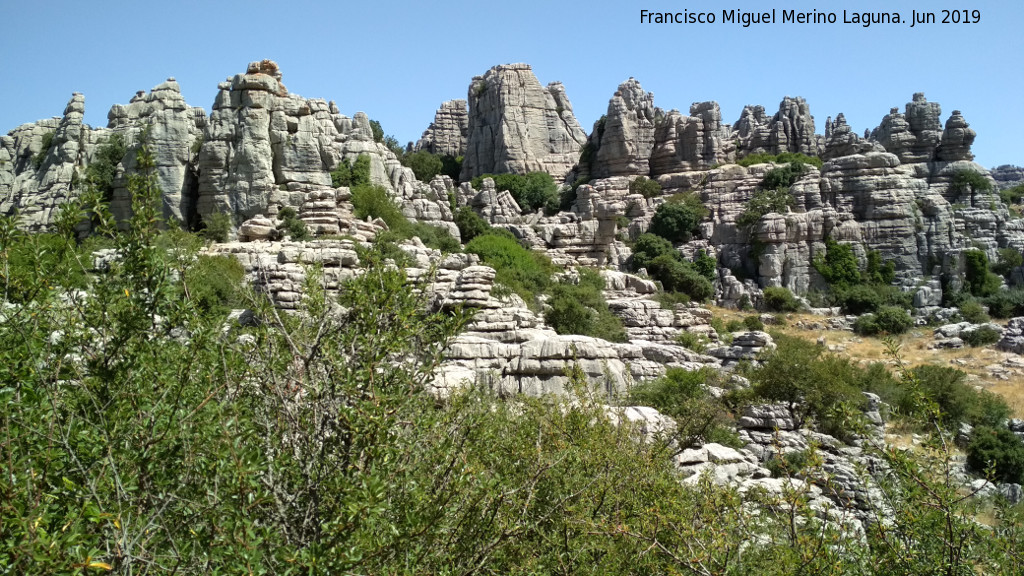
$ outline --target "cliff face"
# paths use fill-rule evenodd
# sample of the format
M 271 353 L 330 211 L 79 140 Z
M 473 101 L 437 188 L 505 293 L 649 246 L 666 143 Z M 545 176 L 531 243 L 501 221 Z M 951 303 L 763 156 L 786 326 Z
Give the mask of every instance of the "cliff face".
M 562 85 L 556 82 L 542 88 L 529 65 L 523 64 L 495 66 L 482 76 L 475 77 L 470 84 L 468 97 L 469 115 L 467 148 L 460 179 L 467 180 L 486 173 L 545 171 L 560 181 L 576 164 L 587 137 L 573 114 L 572 107 Z
M 245 238 L 262 238 L 272 233 L 272 216 L 284 207 L 293 207 L 314 233 L 365 236 L 377 228 L 352 222 L 348 188 L 332 188 L 329 172 L 342 161 L 368 155 L 372 182 L 386 188 L 409 218 L 442 226 L 457 237 L 450 197 L 565 264 L 625 266 L 631 253 L 624 239 L 645 232 L 657 207 L 675 192 L 696 191 L 710 212 L 695 240 L 678 248 L 688 255 L 701 249 L 719 259 L 719 297 L 728 302 L 764 286 L 786 286 L 800 293 L 823 284 L 810 262 L 823 253 L 827 237 L 852 245 L 861 259 L 872 249 L 896 265 L 899 279 L 909 286 L 936 272 L 960 272 L 963 251 L 979 246 L 994 259 L 999 248 L 1024 249 L 1024 223 L 1012 217 L 995 192 L 957 187 L 953 177 L 964 169 L 979 172 L 1002 188 L 1024 181 L 1020 168 L 1006 166 L 989 173 L 974 162 L 970 147 L 977 136 L 959 110 L 943 121 L 941 107 L 917 93 L 901 112 L 896 107 L 861 138 L 840 114 L 824 122 L 824 135 L 815 134 L 815 121 L 804 99 L 785 97 L 772 117 L 760 106 L 746 106 L 734 125 L 725 124 L 717 102 L 693 103 L 686 115 L 676 110 L 663 112 L 635 78 L 622 83 L 609 100 L 607 112 L 588 138 L 578 124 L 562 84 L 540 85 L 528 64 L 498 65 L 470 82 L 467 100 L 444 102 L 416 149 L 464 158 L 462 181 L 484 173 L 547 171 L 557 179 L 581 179 L 573 205 L 556 215 L 524 214 L 510 195 L 486 184 L 479 191 L 443 178 L 421 183 L 384 144 L 375 142 L 366 114 L 343 115 L 332 101 L 304 98 L 286 90 L 278 65 L 264 59 L 219 84 L 210 115 L 187 104 L 173 78 L 110 109 L 105 129 L 83 125 L 84 97 L 75 93 L 62 116 L 20 126 L 0 138 L 0 213 L 18 212 L 23 229 L 45 230 L 61 205 L 79 195 L 82 175 L 102 142 L 119 133 L 129 146 L 118 167 L 111 205 L 117 217 L 127 217 L 130 207 L 125 175 L 135 170 L 133 148 L 144 131 L 152 143 L 167 216 L 196 227 L 215 213 L 229 213 Z M 790 187 L 795 204 L 783 214 L 769 214 L 750 228 L 736 224 L 771 165 L 738 166 L 736 160 L 750 154 L 795 152 L 821 157 L 822 168 L 811 167 Z M 628 190 L 636 176 L 654 177 L 664 193 L 649 199 Z

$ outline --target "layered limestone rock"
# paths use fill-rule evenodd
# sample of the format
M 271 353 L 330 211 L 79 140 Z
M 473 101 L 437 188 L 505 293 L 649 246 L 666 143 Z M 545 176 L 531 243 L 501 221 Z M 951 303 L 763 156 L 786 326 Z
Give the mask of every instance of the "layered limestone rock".
M 163 195 L 164 216 L 187 225 L 196 225 L 196 203 L 198 180 L 196 161 L 198 151 L 203 142 L 203 133 L 207 120 L 205 110 L 188 106 L 182 96 L 179 84 L 171 77 L 148 93 L 138 92 L 127 105 L 114 105 L 108 113 L 108 128 L 112 133 L 121 134 L 129 148 L 140 140 L 144 131 L 153 154 L 158 181 Z M 137 171 L 135 154 L 127 153 L 122 161 L 122 177 L 116 180 L 111 205 L 112 212 L 119 217 L 127 217 L 131 211 L 131 194 L 127 189 L 127 179 L 124 175 Z
M 739 156 L 758 153 L 779 154 L 785 152 L 803 153 L 809 155 L 817 155 L 821 153 L 824 145 L 824 139 L 815 133 L 815 124 L 807 103 L 803 98 L 793 98 L 786 96 L 780 104 L 778 112 L 769 119 L 763 106 L 746 106 L 734 126 L 734 130 L 738 140 Z
M 80 170 L 93 143 L 95 135 L 88 125 L 83 125 L 85 98 L 76 92 L 67 105 L 62 116 L 22 125 L 0 138 L 0 214 L 19 213 L 18 225 L 23 229 L 34 231 L 46 230 L 63 204 L 75 199 L 80 191 L 76 188 Z
M 946 123 L 942 133 L 939 147 L 936 154 L 938 161 L 956 161 L 965 160 L 970 161 L 975 158 L 970 149 L 977 135 L 975 131 L 971 129 L 959 110 L 954 110 Z
M 653 94 L 645 91 L 637 80 L 631 78 L 620 85 L 609 102 L 606 115 L 597 122 L 587 144 L 590 154 L 589 179 L 617 176 L 646 175 L 650 172 L 649 160 L 655 144 L 655 125 L 662 112 L 653 105 Z
M 1010 188 L 1024 184 L 1024 167 L 1009 165 L 1002 165 L 990 170 L 990 174 L 994 180 L 997 188 L 1001 190 Z
M 882 144 L 888 152 L 895 154 L 903 164 L 927 162 L 933 159 L 937 148 L 942 140 L 943 127 L 940 121 L 941 107 L 938 103 L 928 102 L 923 93 L 914 93 L 912 102 L 906 104 L 904 114 L 900 113 L 897 108 L 891 108 L 889 115 L 885 116 L 879 126 L 871 132 L 871 139 Z
M 685 116 L 675 110 L 671 110 L 657 128 L 654 136 L 655 142 L 650 161 L 651 175 L 656 177 L 662 175 L 695 170 L 707 169 L 713 165 L 729 163 L 735 160 L 735 149 L 730 128 L 722 123 L 719 105 L 715 102 L 693 103 L 690 109 L 690 116 Z
M 494 67 L 482 76 L 475 77 L 470 84 L 468 98 L 469 111 L 468 144 L 462 167 L 461 180 L 467 181 L 477 176 L 489 173 L 525 173 L 533 171 L 549 172 L 558 182 L 562 180 L 578 161 L 586 136 L 573 114 L 571 105 L 561 84 L 556 82 L 542 88 L 528 64 L 509 64 Z
M 444 102 L 436 112 L 434 120 L 425 131 L 415 146 L 415 150 L 422 150 L 438 155 L 463 156 L 466 152 L 468 140 L 469 122 L 466 100 L 459 99 Z

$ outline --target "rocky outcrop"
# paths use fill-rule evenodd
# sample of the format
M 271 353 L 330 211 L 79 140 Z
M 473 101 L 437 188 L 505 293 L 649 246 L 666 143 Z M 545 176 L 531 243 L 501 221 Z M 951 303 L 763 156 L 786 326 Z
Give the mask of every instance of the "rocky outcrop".
M 459 99 L 444 102 L 436 112 L 434 120 L 425 131 L 415 146 L 415 150 L 422 150 L 438 155 L 463 156 L 467 151 L 469 124 L 467 106 L 467 101 Z
M 970 149 L 977 135 L 975 131 L 971 129 L 959 110 L 954 110 L 946 123 L 942 133 L 939 147 L 936 154 L 937 159 L 941 161 L 958 161 L 963 160 L 970 161 L 975 158 Z
M 732 133 L 728 126 L 722 124 L 720 108 L 716 102 L 702 102 L 692 104 L 689 116 L 684 116 L 675 110 L 670 111 L 664 120 L 660 122 L 655 132 L 655 143 L 650 162 L 651 175 L 655 176 L 709 168 L 714 165 L 732 162 L 735 158 L 735 147 L 732 140 Z
M 1002 190 L 1024 184 L 1024 167 L 1009 165 L 1002 165 L 990 170 L 990 174 L 995 182 L 998 189 Z
M 1019 354 L 1024 355 L 1024 317 L 1018 317 L 1010 320 L 1002 334 L 1002 337 L 996 345 L 998 349 Z
M 562 180 L 578 161 L 586 136 L 573 114 L 572 108 L 562 84 L 556 82 L 542 88 L 528 64 L 508 64 L 494 67 L 482 76 L 475 77 L 470 84 L 468 97 L 469 111 L 469 137 L 460 179 L 466 181 L 486 173 L 525 173 L 533 171 L 549 172 L 557 181 Z
M 778 112 L 769 120 L 763 106 L 746 106 L 734 126 L 734 130 L 739 143 L 738 148 L 739 157 L 759 153 L 777 154 L 789 152 L 817 155 L 821 153 L 824 145 L 824 139 L 815 133 L 815 124 L 807 103 L 803 98 L 793 98 L 786 96 L 780 104 Z
M 590 166 L 580 167 L 588 171 L 590 179 L 618 176 L 647 175 L 650 171 L 649 160 L 654 147 L 654 136 L 656 124 L 663 113 L 653 105 L 653 94 L 645 91 L 637 80 L 631 78 L 620 85 L 609 102 L 606 115 L 597 121 L 587 143 Z
M 888 152 L 895 154 L 903 164 L 926 162 L 933 159 L 937 148 L 941 142 L 943 129 L 940 121 L 941 107 L 938 103 L 928 102 L 923 93 L 914 93 L 912 102 L 906 104 L 905 113 L 901 114 L 897 108 L 891 108 L 889 115 L 885 116 L 879 126 L 871 132 L 871 139 L 882 144 Z

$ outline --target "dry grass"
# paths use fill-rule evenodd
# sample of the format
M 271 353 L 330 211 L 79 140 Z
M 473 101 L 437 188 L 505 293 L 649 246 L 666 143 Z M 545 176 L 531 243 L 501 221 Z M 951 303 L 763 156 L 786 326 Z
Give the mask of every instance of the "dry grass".
M 914 329 L 896 339 L 899 344 L 903 360 L 908 367 L 924 364 L 933 364 L 955 367 L 971 375 L 973 383 L 1002 396 L 1012 409 L 1015 417 L 1024 418 L 1024 365 L 1017 367 L 1006 367 L 1005 380 L 992 376 L 989 367 L 999 365 L 1014 355 L 998 351 L 991 347 L 973 348 L 969 347 L 953 350 L 927 348 L 933 340 L 932 328 L 923 327 Z M 830 348 L 861 363 L 884 362 L 891 365 L 896 364 L 888 353 L 884 342 L 879 338 L 857 336 L 850 332 L 825 329 L 821 330 L 808 330 L 794 326 L 799 322 L 825 325 L 827 318 L 806 314 L 787 314 L 786 326 L 766 326 L 766 330 L 773 331 L 814 341 L 823 339 Z M 710 307 L 715 317 L 725 320 L 742 319 L 755 313 L 715 307 Z

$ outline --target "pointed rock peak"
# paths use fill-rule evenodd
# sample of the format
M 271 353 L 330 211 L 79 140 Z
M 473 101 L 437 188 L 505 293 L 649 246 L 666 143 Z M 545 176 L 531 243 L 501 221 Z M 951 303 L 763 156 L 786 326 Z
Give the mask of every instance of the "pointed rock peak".
M 937 154 L 938 159 L 944 161 L 973 160 L 974 156 L 971 151 L 971 147 L 977 135 L 975 131 L 971 129 L 959 110 L 954 110 L 946 122 L 941 138 L 941 142 Z
M 63 115 L 65 118 L 71 114 L 84 114 L 85 110 L 85 99 L 84 95 L 78 92 L 74 92 L 71 98 L 68 102 L 64 110 Z
M 433 154 L 448 155 L 457 157 L 465 155 L 468 133 L 468 118 L 467 101 L 463 99 L 444 101 L 435 114 L 434 120 L 424 132 L 415 146 L 415 150 L 425 150 Z

